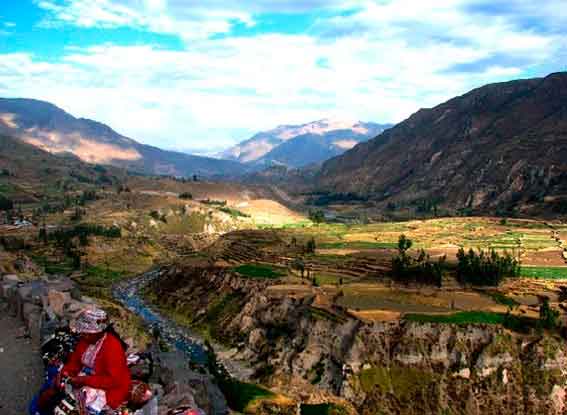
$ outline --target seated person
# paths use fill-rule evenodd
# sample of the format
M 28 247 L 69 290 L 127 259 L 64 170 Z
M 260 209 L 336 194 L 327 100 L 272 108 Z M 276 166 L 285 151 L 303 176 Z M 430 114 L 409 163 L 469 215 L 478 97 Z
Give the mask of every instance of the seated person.
M 97 413 L 105 409 L 115 409 L 127 401 L 131 385 L 131 378 L 126 359 L 126 346 L 108 323 L 107 314 L 101 310 L 84 310 L 71 325 L 71 329 L 77 332 L 80 336 L 77 346 L 61 370 L 60 377 L 69 377 L 71 383 L 77 391 L 77 396 L 79 404 L 85 413 Z

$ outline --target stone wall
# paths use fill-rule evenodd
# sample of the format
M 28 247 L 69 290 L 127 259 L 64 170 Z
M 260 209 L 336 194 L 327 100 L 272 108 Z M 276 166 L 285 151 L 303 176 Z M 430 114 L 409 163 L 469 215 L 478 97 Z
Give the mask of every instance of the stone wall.
M 23 280 L 16 275 L 11 274 L 0 277 L 0 295 L 8 304 L 8 313 L 22 320 L 27 334 L 35 344 L 39 345 L 58 328 L 66 326 L 81 310 L 97 306 L 95 301 L 82 295 L 73 281 L 68 278 L 46 276 L 35 280 L 27 281 Z M 153 410 L 148 409 L 143 415 L 164 415 L 170 410 L 182 406 L 188 406 L 197 409 L 201 408 L 207 415 L 226 415 L 228 411 L 224 397 L 209 375 L 197 373 L 190 368 L 186 358 L 173 351 L 163 351 L 154 345 L 150 350 L 154 366 L 153 374 L 149 380 L 159 405 L 153 405 Z

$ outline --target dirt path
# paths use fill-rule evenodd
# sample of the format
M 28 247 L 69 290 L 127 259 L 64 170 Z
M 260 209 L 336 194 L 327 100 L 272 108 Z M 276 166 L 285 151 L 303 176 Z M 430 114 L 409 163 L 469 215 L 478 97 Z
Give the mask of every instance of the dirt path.
M 0 415 L 27 415 L 27 406 L 30 399 L 39 388 L 42 381 L 42 365 L 37 346 L 33 345 L 29 339 L 23 338 L 17 338 L 22 332 L 22 323 L 16 319 L 9 316 L 6 310 L 7 304 L 0 299 Z

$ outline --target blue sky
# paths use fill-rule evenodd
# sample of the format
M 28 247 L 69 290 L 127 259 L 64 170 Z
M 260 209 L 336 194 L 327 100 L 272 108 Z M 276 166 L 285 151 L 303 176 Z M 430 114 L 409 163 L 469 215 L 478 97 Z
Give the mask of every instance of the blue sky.
M 103 121 L 123 134 L 146 143 L 183 150 L 214 151 L 249 137 L 252 133 L 281 124 L 302 123 L 323 118 L 356 119 L 379 122 L 399 122 L 420 108 L 430 107 L 485 83 L 544 75 L 567 68 L 567 5 L 565 0 L 419 0 L 247 0 L 20 0 L 8 2 L 0 11 L 0 96 L 37 98 L 52 102 L 74 115 Z

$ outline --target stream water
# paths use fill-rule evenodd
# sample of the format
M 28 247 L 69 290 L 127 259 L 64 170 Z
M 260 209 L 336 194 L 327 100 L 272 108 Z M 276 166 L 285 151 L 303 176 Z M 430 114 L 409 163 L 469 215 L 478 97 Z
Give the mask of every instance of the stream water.
M 203 341 L 200 337 L 187 328 L 181 326 L 162 314 L 143 299 L 141 292 L 145 286 L 160 277 L 160 270 L 153 270 L 118 284 L 113 289 L 113 296 L 125 307 L 142 318 L 148 326 L 158 330 L 161 337 L 168 345 L 180 351 L 193 362 L 200 365 L 206 365 L 208 353 Z M 217 360 L 232 377 L 242 381 L 249 380 L 254 373 L 253 369 L 242 362 L 226 357 L 226 351 L 217 345 L 213 345 L 217 356 Z
M 113 296 L 125 307 L 142 318 L 149 326 L 159 331 L 161 337 L 169 346 L 174 347 L 183 353 L 195 363 L 203 365 L 207 363 L 207 353 L 202 341 L 186 328 L 180 326 L 149 305 L 141 296 L 141 290 L 148 284 L 160 276 L 159 270 L 154 270 L 141 275 L 137 277 L 120 283 L 113 288 Z

